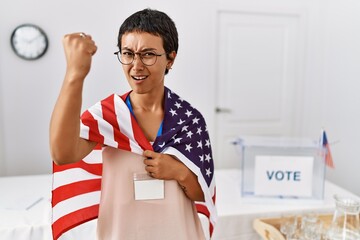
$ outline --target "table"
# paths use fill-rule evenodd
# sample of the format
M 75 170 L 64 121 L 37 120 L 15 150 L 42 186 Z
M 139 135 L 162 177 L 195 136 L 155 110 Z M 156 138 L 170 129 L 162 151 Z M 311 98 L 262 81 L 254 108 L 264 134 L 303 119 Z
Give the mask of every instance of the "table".
M 217 187 L 217 199 L 218 221 L 213 236 L 212 240 L 250 240 L 259 239 L 259 237 L 253 229 L 252 224 L 253 220 L 257 218 L 272 217 L 277 217 L 283 212 L 290 211 L 303 212 L 307 211 L 328 212 L 332 213 L 334 210 L 333 194 L 338 194 L 359 199 L 359 197 L 351 193 L 328 181 L 325 181 L 325 193 L 324 200 L 319 203 L 292 203 L 282 202 L 269 204 L 263 203 L 250 203 L 245 201 L 240 195 L 241 179 L 241 171 L 237 169 L 225 169 L 221 170 L 216 170 L 215 174 Z M 0 178 L 0 235 L 2 240 L 47 240 L 51 239 L 51 175 L 36 175 L 30 176 L 4 177 Z M 95 239 L 96 227 L 96 220 L 93 220 L 63 235 L 60 239 L 65 240 L 76 239 L 83 240 Z M 205 223 L 205 218 L 201 218 L 202 222 Z
M 230 169 L 228 170 L 220 170 L 216 172 L 217 194 L 217 207 L 219 218 L 214 232 L 213 239 L 218 240 L 233 240 L 237 239 L 242 240 L 249 240 L 260 239 L 254 230 L 252 225 L 254 219 L 258 218 L 275 217 L 280 217 L 282 212 L 293 212 L 302 213 L 311 211 L 315 211 L 319 213 L 333 213 L 335 206 L 333 199 L 333 195 L 336 194 L 347 196 L 360 200 L 360 198 L 352 193 L 328 181 L 325 181 L 324 186 L 324 200 L 316 203 L 308 203 L 292 201 L 293 202 L 283 201 L 273 202 L 272 204 L 264 203 L 250 203 L 241 197 L 241 170 Z

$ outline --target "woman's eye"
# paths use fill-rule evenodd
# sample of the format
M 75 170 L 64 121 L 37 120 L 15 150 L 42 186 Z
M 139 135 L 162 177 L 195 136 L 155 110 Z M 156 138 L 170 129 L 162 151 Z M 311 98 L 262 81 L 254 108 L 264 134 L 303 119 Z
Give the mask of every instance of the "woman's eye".
M 152 57 L 156 55 L 154 52 L 146 52 L 141 55 L 144 57 Z
M 122 54 L 123 56 L 130 57 L 134 55 L 134 53 L 130 52 L 123 52 Z

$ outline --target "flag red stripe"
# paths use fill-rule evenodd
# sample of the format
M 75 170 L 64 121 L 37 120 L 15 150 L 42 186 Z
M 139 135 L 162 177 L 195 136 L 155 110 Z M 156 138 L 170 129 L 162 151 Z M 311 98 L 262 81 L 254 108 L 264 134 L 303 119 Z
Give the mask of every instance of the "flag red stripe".
M 212 198 L 213 203 L 215 204 L 216 200 L 216 186 L 214 189 L 214 194 Z
M 100 176 L 102 175 L 102 163 L 91 164 L 87 163 L 82 160 L 80 161 L 75 163 L 63 165 L 55 165 L 57 164 L 53 163 L 53 171 L 54 173 L 64 171 L 69 169 L 80 168 L 92 174 L 94 174 Z
M 85 180 L 76 182 L 59 187 L 52 191 L 52 207 L 53 207 L 60 202 L 67 199 L 83 194 L 96 191 L 100 191 L 101 189 L 101 179 L 92 179 L 88 180 Z
M 82 115 L 81 119 L 83 124 L 89 127 L 89 140 L 99 143 L 103 143 L 104 141 L 104 136 L 101 135 L 99 131 L 98 124 L 97 120 L 95 120 L 91 113 L 87 110 L 82 114 Z
M 326 165 L 332 168 L 334 168 L 334 165 L 332 157 L 330 150 L 329 144 L 327 142 L 326 147 L 327 151 L 325 159 L 326 163 Z
M 104 120 L 110 123 L 113 127 L 114 139 L 118 144 L 118 148 L 129 151 L 131 151 L 129 140 L 124 134 L 120 132 L 120 128 L 117 119 L 115 112 L 114 97 L 114 95 L 111 95 L 111 96 L 101 101 L 102 111 Z
M 195 204 L 196 206 L 197 212 L 202 214 L 209 218 L 210 214 L 210 213 L 206 206 L 205 206 L 201 204 Z
M 197 212 L 206 216 L 209 220 L 209 227 L 210 235 L 211 237 L 214 229 L 214 227 L 210 220 L 210 213 L 207 207 L 201 204 L 195 204 L 196 206 Z
M 65 232 L 78 225 L 94 219 L 97 218 L 99 209 L 99 204 L 77 210 L 60 218 L 57 221 L 52 224 L 53 238 L 55 240 L 56 240 Z
M 332 167 L 330 168 L 334 168 L 333 158 L 332 157 L 329 144 L 327 138 L 326 132 L 324 131 L 323 130 L 322 139 L 322 143 L 324 148 L 326 148 L 325 162 L 327 166 Z

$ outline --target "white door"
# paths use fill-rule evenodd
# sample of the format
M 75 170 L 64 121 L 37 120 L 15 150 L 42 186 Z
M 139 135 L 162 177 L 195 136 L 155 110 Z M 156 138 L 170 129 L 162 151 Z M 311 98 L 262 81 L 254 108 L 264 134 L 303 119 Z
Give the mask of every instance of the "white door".
M 236 147 L 231 143 L 240 135 L 256 135 L 289 136 L 297 134 L 299 127 L 301 115 L 301 95 L 302 89 L 301 82 L 303 73 L 304 31 L 302 26 L 303 17 L 301 13 L 286 13 L 243 11 L 221 11 L 218 15 L 219 38 L 218 43 L 218 62 L 216 124 L 215 167 L 220 168 L 240 167 L 239 154 Z

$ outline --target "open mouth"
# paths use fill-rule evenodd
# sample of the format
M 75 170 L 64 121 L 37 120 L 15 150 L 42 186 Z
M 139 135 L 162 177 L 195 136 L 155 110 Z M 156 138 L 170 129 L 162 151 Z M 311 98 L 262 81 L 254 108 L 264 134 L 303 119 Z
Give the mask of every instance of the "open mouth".
M 131 76 L 134 80 L 139 81 L 144 80 L 149 76 Z

